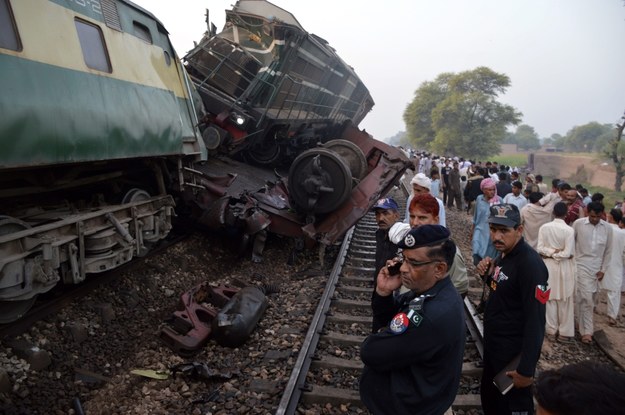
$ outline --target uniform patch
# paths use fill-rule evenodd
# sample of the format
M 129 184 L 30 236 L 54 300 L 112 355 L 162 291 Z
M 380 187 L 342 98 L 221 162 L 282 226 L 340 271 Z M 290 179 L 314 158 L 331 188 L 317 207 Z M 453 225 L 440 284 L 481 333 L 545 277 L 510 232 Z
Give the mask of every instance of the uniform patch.
M 547 289 L 547 286 L 543 285 L 537 285 L 535 291 L 535 297 L 541 304 L 545 304 L 549 300 L 550 294 L 551 289 Z
M 499 266 L 497 266 L 494 271 L 493 278 L 497 283 L 502 282 L 508 280 L 508 276 L 504 273 L 501 271 L 501 267 Z
M 411 247 L 415 245 L 416 241 L 414 237 L 412 235 L 408 234 L 405 238 L 404 240 L 404 244 L 408 247 Z
M 414 325 L 418 327 L 422 321 L 423 319 L 423 317 L 418 313 L 414 310 L 410 310 L 407 316 L 409 319 Z
M 405 313 L 398 313 L 391 321 L 389 325 L 389 329 L 395 334 L 401 334 L 406 331 L 409 323 L 409 319 Z

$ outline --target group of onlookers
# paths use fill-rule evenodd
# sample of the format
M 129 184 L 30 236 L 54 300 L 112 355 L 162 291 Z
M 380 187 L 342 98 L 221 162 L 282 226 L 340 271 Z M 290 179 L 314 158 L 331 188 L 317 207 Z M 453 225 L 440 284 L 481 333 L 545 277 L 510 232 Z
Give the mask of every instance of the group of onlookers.
M 569 368 L 542 373 L 535 383 L 533 379 L 544 337 L 565 342 L 574 342 L 573 308 L 577 308 L 581 342 L 592 343 L 593 315 L 597 291 L 601 288 L 608 290 L 608 314 L 616 325 L 621 285 L 614 291 L 617 268 L 622 282 L 625 231 L 617 227 L 623 216 L 620 207 L 606 213 L 598 195 L 592 195 L 558 180 L 548 189 L 540 175 L 526 174 L 522 180 L 518 170 L 488 162 L 484 165 L 459 158 L 440 158 L 421 153 L 415 160 L 415 174 L 411 181 L 412 191 L 404 214 L 392 198 L 381 199 L 373 208 L 378 225 L 374 287 L 372 295 L 373 322 L 372 333 L 362 345 L 361 356 L 365 366 L 360 386 L 361 399 L 374 414 L 418 413 L 448 414 L 457 390 L 462 367 L 465 338 L 461 302 L 469 289 L 465 261 L 446 227 L 445 209 L 465 211 L 473 215 L 471 234 L 473 262 L 489 293 L 484 310 L 484 368 L 481 385 L 482 408 L 485 414 L 533 413 L 535 397 L 540 413 L 565 414 L 570 405 L 560 402 L 561 395 L 574 389 L 580 391 L 575 400 L 578 409 L 586 407 L 593 397 L 583 395 L 588 382 L 575 378 Z M 624 398 L 608 385 L 602 413 L 617 413 Z M 597 374 L 602 385 L 610 375 L 595 364 L 573 369 Z M 505 393 L 492 381 L 503 374 L 514 387 Z M 611 374 L 619 385 L 625 384 L 625 378 Z

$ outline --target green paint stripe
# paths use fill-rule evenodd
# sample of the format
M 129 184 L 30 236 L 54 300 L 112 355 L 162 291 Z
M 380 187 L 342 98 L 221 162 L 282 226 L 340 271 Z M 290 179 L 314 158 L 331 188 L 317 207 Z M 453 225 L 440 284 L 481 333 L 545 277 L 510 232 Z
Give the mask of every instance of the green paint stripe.
M 193 129 L 186 106 L 188 101 L 178 98 L 170 91 L 145 86 L 87 73 L 60 68 L 7 55 L 0 55 L 0 157 L 0 167 L 16 167 L 21 165 L 48 164 L 178 154 L 182 153 L 182 137 L 193 137 Z

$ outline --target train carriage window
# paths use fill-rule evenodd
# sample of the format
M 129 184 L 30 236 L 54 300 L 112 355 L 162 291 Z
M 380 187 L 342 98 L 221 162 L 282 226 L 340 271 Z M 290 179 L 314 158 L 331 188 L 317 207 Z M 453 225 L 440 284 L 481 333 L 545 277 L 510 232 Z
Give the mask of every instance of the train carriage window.
M 133 21 L 133 26 L 134 34 L 141 39 L 149 44 L 153 43 L 151 34 L 149 28 L 144 25 L 136 21 Z
M 85 63 L 89 68 L 110 73 L 112 72 L 111 66 L 103 36 L 101 30 L 98 26 L 76 18 L 75 23 Z
M 17 51 L 22 49 L 20 40 L 18 36 L 13 15 L 8 0 L 0 0 L 0 48 L 10 49 Z

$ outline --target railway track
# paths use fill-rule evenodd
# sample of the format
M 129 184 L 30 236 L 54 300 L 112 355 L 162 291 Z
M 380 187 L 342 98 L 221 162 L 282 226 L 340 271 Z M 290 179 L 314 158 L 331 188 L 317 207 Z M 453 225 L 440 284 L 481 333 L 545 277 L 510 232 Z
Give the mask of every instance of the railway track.
M 251 265 L 251 261 L 240 261 L 223 251 L 221 239 L 196 235 L 149 261 L 111 284 L 103 284 L 84 300 L 76 301 L 19 337 L 49 353 L 53 363 L 45 369 L 27 371 L 9 348 L 8 338 L 0 348 L 0 362 L 13 381 L 12 403 L 0 403 L 0 414 L 67 412 L 73 396 L 78 396 L 88 413 L 106 413 L 124 407 L 138 413 L 190 413 L 194 410 L 209 413 L 239 413 L 360 414 L 367 413 L 360 403 L 358 385 L 361 370 L 360 343 L 370 332 L 370 305 L 374 244 L 369 238 L 376 227 L 372 215 L 367 215 L 348 235 L 338 260 L 332 269 L 316 267 L 316 256 L 311 254 L 313 265 L 276 267 L 292 245 L 280 239 L 273 242 L 264 263 Z M 194 360 L 208 363 L 212 369 L 228 371 L 234 367 L 245 368 L 234 379 L 210 381 L 188 379 L 183 376 L 157 381 L 127 377 L 130 370 L 167 368 L 179 363 L 179 358 L 158 342 L 154 335 L 163 319 L 170 316 L 179 294 L 200 279 L 211 278 L 216 283 L 231 275 L 243 278 L 259 272 L 269 281 L 282 284 L 282 294 L 270 297 L 272 303 L 249 342 L 241 349 L 229 349 L 210 343 Z M 456 411 L 464 408 L 464 415 L 477 415 L 479 403 L 479 369 L 474 363 L 480 360 L 480 321 L 467 318 L 468 343 L 461 388 L 454 405 Z M 553 344 L 541 358 L 544 370 L 576 361 L 590 359 L 608 363 L 598 347 L 578 344 Z M 467 258 L 470 246 L 460 238 L 466 226 L 466 214 L 448 213 L 448 224 Z M 473 303 L 467 301 L 468 315 L 475 316 L 471 304 L 477 304 L 481 285 L 474 281 L 471 295 Z M 110 305 L 117 316 L 106 322 L 98 312 L 99 305 Z M 71 327 L 85 327 L 89 332 L 79 344 Z M 391 195 L 402 205 L 400 190 Z M 295 270 L 306 276 L 292 277 Z
M 304 413 L 308 410 L 335 408 L 341 412 L 365 410 L 360 400 L 358 384 L 363 365 L 359 357 L 360 345 L 371 330 L 371 310 L 372 276 L 374 269 L 376 221 L 373 214 L 369 213 L 346 235 L 311 324 L 276 413 L 278 415 Z M 460 390 L 475 390 L 475 378 L 479 378 L 481 370 L 476 363 L 481 360 L 482 349 L 482 327 L 471 302 L 467 299 L 465 305 L 468 338 L 463 369 L 463 381 L 469 383 Z M 453 405 L 454 409 L 476 409 L 480 407 L 479 394 L 462 392 L 458 395 Z

